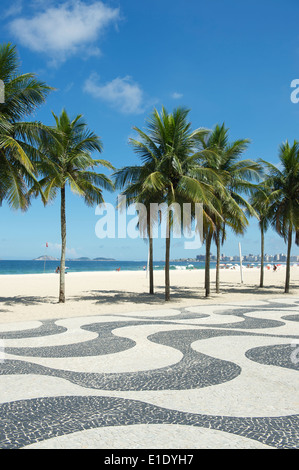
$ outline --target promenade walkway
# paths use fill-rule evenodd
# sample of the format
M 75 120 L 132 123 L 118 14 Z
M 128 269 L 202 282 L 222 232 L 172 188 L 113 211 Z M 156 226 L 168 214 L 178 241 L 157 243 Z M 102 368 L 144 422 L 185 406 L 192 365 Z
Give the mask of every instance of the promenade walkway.
M 63 319 L 0 324 L 0 343 L 3 349 L 0 366 L 0 448 L 51 448 L 146 449 L 299 448 L 299 298 L 282 297 L 263 301 L 173 309 L 91 316 L 82 311 L 82 317 Z

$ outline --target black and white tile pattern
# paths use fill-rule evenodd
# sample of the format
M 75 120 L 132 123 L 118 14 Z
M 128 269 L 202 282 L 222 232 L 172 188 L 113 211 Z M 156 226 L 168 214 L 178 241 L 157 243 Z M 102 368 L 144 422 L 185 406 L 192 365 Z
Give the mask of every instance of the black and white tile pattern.
M 167 448 L 169 441 L 177 443 L 177 448 L 184 448 L 186 443 L 180 430 L 188 428 L 188 436 L 194 437 L 191 448 L 209 447 L 216 448 L 227 447 L 231 436 L 231 448 L 299 448 L 299 356 L 296 352 L 299 347 L 299 300 L 287 298 L 265 302 L 195 307 L 170 312 L 166 315 L 159 311 L 139 312 L 121 316 L 111 315 L 38 322 L 18 325 L 0 325 L 0 339 L 5 348 L 5 357 L 0 366 L 0 448 L 45 447 L 85 447 L 91 433 L 96 437 L 93 443 L 98 448 L 113 447 L 113 441 L 109 442 L 108 436 L 116 429 L 122 432 L 124 448 L 130 449 L 130 430 L 137 430 L 140 448 L 150 448 L 150 437 L 159 436 L 160 448 Z

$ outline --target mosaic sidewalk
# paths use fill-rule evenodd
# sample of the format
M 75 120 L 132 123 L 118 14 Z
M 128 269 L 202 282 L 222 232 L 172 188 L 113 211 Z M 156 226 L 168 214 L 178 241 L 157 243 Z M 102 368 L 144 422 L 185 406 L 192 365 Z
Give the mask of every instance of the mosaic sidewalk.
M 0 448 L 51 448 L 146 449 L 204 449 L 233 448 L 248 449 L 299 448 L 299 299 L 288 297 L 274 300 L 217 306 L 205 306 L 114 315 L 88 316 L 50 321 L 0 324 L 0 338 L 5 353 L 0 365 Z

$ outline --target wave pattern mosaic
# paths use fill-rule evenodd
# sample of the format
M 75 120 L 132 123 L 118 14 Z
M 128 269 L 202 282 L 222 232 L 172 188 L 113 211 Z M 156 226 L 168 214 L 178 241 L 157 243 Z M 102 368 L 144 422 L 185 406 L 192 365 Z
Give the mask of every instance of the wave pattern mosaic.
M 4 357 L 0 364 L 0 448 L 168 448 L 184 449 L 213 448 L 299 448 L 299 299 L 286 298 L 240 304 L 199 306 L 182 309 L 155 310 L 114 315 L 86 316 L 53 321 L 0 324 L 0 340 L 4 348 Z

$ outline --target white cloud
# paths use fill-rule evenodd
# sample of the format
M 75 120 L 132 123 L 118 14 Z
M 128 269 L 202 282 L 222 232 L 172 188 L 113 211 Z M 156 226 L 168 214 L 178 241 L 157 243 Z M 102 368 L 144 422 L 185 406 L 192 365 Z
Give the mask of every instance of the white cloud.
M 100 1 L 96 1 L 89 3 L 79 0 L 71 0 L 62 4 L 55 6 L 50 6 L 45 10 L 37 12 L 33 17 L 29 18 L 22 17 L 14 19 L 9 25 L 10 32 L 19 40 L 21 44 L 36 52 L 42 52 L 47 54 L 55 61 L 63 61 L 69 56 L 81 51 L 85 54 L 92 55 L 99 54 L 99 50 L 97 46 L 91 46 L 104 31 L 109 24 L 117 22 L 120 16 L 118 8 L 113 9 L 105 5 Z M 87 50 L 83 50 L 83 46 L 88 46 Z
M 22 0 L 16 0 L 6 11 L 2 11 L 1 14 L 2 18 L 8 18 L 9 16 L 13 16 L 17 15 L 21 13 L 23 8 Z
M 183 94 L 176 92 L 175 92 L 171 95 L 173 99 L 179 99 L 183 97 Z
M 71 83 L 68 83 L 64 89 L 65 94 L 66 93 L 70 92 L 74 85 L 74 82 L 69 82 Z
M 139 114 L 144 112 L 144 95 L 143 91 L 139 85 L 133 81 L 131 77 L 127 76 L 122 78 L 118 77 L 109 82 L 102 84 L 100 83 L 98 74 L 93 74 L 85 81 L 84 90 L 96 98 L 103 100 L 123 114 Z

